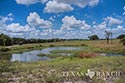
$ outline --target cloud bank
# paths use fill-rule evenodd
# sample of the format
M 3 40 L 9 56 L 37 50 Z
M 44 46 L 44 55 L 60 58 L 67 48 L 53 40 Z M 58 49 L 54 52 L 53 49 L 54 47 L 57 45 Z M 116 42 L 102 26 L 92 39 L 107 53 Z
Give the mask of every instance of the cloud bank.
M 107 30 L 111 31 L 112 32 L 114 37 L 115 37 L 123 33 L 125 33 L 125 27 L 121 26 L 123 25 L 118 25 L 120 24 L 123 22 L 115 18 L 111 17 L 106 17 L 102 22 L 98 24 L 94 23 L 95 24 L 89 24 L 84 20 L 80 20 L 75 17 L 76 16 L 70 15 L 72 16 L 67 16 L 67 15 L 62 18 L 62 24 L 60 28 L 59 29 L 55 29 L 52 27 L 53 23 L 48 20 L 45 20 L 40 17 L 36 12 L 31 12 L 27 17 L 27 23 L 28 24 L 22 25 L 19 23 L 13 23 L 7 24 L 8 21 L 13 21 L 14 19 L 14 15 L 11 13 L 6 16 L 7 17 L 0 16 L 0 33 L 3 33 L 8 35 L 12 37 L 32 38 L 36 38 L 47 39 L 55 38 L 72 39 L 86 39 L 91 35 L 96 34 L 101 38 L 105 38 L 105 34 L 104 31 Z M 109 26 L 113 26 L 111 25 L 117 25 L 115 28 L 109 28 Z M 108 21 L 106 20 L 109 19 Z

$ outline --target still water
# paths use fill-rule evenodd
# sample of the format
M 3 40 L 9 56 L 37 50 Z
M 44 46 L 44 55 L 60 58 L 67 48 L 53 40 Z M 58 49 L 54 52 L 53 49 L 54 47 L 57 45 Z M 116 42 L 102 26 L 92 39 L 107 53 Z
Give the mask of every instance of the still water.
M 63 51 L 61 53 L 55 53 L 58 54 L 68 56 L 73 55 L 71 53 L 67 53 L 63 52 L 64 49 L 65 50 L 84 50 L 79 47 L 47 47 L 49 48 L 45 48 L 41 50 L 34 50 L 26 52 L 24 52 L 20 54 L 12 54 L 11 61 L 27 62 L 40 61 L 40 60 L 44 61 L 52 59 L 46 56 L 36 56 L 39 54 L 47 54 L 45 55 L 49 54 L 52 54 L 51 51 L 58 50 L 62 50 Z M 97 53 L 98 55 L 103 56 L 125 56 L 125 54 L 121 54 L 111 53 Z
M 49 48 L 45 48 L 41 50 L 36 50 L 20 53 L 22 54 L 12 54 L 11 61 L 15 61 L 24 62 L 30 62 L 42 60 L 50 60 L 50 58 L 46 56 L 41 57 L 36 55 L 41 54 L 51 54 L 51 51 L 58 50 L 79 50 L 82 48 L 78 47 L 47 47 Z M 62 53 L 62 55 L 65 55 L 65 53 Z M 68 55 L 70 55 L 69 53 Z M 60 52 L 60 54 L 61 54 L 61 53 Z

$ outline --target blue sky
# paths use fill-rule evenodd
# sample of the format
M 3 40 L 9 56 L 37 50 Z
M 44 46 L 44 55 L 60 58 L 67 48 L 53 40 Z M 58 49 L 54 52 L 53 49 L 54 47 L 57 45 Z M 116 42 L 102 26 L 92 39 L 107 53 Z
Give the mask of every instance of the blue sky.
M 99 36 L 100 38 L 104 38 L 105 33 L 103 32 L 106 30 L 110 31 L 113 33 L 113 37 L 115 37 L 121 34 L 125 33 L 125 0 L 0 0 L 0 33 L 3 33 L 8 35 L 12 37 L 34 38 L 41 38 L 45 39 L 52 38 L 59 38 L 76 39 L 74 38 L 81 39 L 87 39 L 89 35 L 90 36 L 95 34 Z

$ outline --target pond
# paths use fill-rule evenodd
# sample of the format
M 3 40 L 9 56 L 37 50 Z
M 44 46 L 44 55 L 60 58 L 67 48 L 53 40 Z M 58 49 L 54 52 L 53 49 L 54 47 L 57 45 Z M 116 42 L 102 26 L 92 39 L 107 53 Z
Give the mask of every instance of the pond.
M 125 56 L 125 54 L 113 53 L 98 53 L 99 55 L 104 56 Z
M 49 55 L 47 54 L 52 54 L 52 51 L 57 50 L 62 50 L 62 51 L 61 53 L 56 53 L 54 54 L 69 56 L 73 54 L 71 53 L 67 53 L 63 52 L 63 51 L 67 50 L 83 50 L 86 48 L 82 49 L 81 47 L 47 47 L 49 48 L 45 48 L 41 50 L 36 50 L 20 53 L 22 54 L 12 54 L 11 61 L 27 62 L 39 61 L 41 60 L 44 61 L 53 59 L 46 56 L 37 56 L 37 55 L 42 54 Z M 125 54 L 110 53 L 96 53 L 99 54 L 101 56 L 125 56 Z
M 79 50 L 82 48 L 78 47 L 47 47 L 49 48 L 45 48 L 41 50 L 35 50 L 27 52 L 24 52 L 20 54 L 12 54 L 11 61 L 15 61 L 24 62 L 30 62 L 44 60 L 42 61 L 46 60 L 44 61 L 49 60 L 50 60 L 50 58 L 46 56 L 42 56 L 42 57 L 36 55 L 41 54 L 51 54 L 51 51 L 58 50 Z M 59 53 L 62 55 L 66 55 L 68 53 Z M 69 53 L 68 55 L 70 55 Z

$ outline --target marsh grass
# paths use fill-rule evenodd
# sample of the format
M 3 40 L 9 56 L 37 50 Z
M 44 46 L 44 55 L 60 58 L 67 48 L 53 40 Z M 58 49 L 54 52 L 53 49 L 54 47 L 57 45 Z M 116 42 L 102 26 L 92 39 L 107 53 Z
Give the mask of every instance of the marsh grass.
M 6 52 L 10 50 L 9 48 L 5 48 L 1 47 L 0 50 L 0 52 Z
M 82 58 L 84 59 L 77 58 L 73 58 L 71 61 L 69 57 L 63 58 L 64 57 L 59 57 L 54 60 L 49 61 L 45 61 L 31 62 L 26 63 L 14 62 L 10 64 L 12 65 L 6 65 L 9 63 L 3 62 L 2 61 L 1 66 L 5 69 L 4 71 L 2 70 L 1 72 L 8 72 L 13 74 L 2 74 L 2 78 L 0 78 L 0 80 L 6 80 L 5 78 L 9 76 L 12 79 L 14 75 L 17 78 L 21 78 L 22 75 L 24 78 L 18 80 L 19 82 L 22 81 L 27 81 L 33 82 L 35 78 L 36 79 L 41 82 L 42 81 L 52 81 L 54 83 L 56 81 L 64 79 L 61 77 L 56 75 L 59 74 L 60 76 L 60 72 L 65 71 L 74 71 L 85 72 L 88 70 L 86 69 L 91 69 L 95 71 L 113 71 L 115 70 L 125 72 L 125 67 L 124 62 L 125 64 L 125 58 L 124 56 L 106 57 L 107 56 L 99 57 L 99 56 L 95 58 Z M 113 83 L 118 83 L 120 81 L 121 83 L 125 81 L 124 80 L 122 77 L 119 79 L 114 81 Z M 56 71 L 56 73 L 52 73 L 52 75 L 48 75 L 48 71 Z M 99 81 L 94 79 L 93 79 L 92 81 Z M 40 78 L 44 77 L 44 80 Z M 78 77 L 77 79 L 79 79 Z M 15 80 L 14 82 L 16 82 Z M 116 81 L 118 82 L 115 82 Z
M 22 83 L 20 82 L 29 83 L 45 83 L 49 82 L 54 83 L 56 82 L 61 83 L 65 81 L 65 78 L 63 77 L 57 76 L 56 74 L 60 74 L 60 72 L 67 71 L 77 71 L 86 73 L 87 69 L 91 69 L 94 71 L 120 71 L 124 73 L 125 73 L 125 56 L 97 56 L 94 58 L 79 58 L 77 57 L 81 52 L 83 57 L 83 55 L 86 55 L 86 53 L 90 53 L 90 54 L 87 55 L 94 55 L 92 53 L 98 52 L 113 53 L 125 53 L 125 46 L 119 43 L 119 40 L 113 40 L 113 43 L 111 44 L 106 44 L 106 41 L 104 40 L 99 40 L 95 41 L 71 41 L 59 42 L 45 43 L 41 43 L 41 46 L 38 45 L 40 44 L 29 44 L 7 47 L 7 48 L 11 49 L 7 52 L 8 54 L 9 55 L 0 54 L 0 57 L 3 56 L 5 57 L 0 59 L 0 83 L 6 83 L 10 82 L 15 83 Z M 46 47 L 49 47 L 50 45 L 59 46 L 73 46 L 82 47 L 82 50 L 76 51 L 62 51 L 56 50 L 52 52 L 54 54 L 50 55 L 47 55 L 47 56 L 51 57 L 55 58 L 55 59 L 48 61 L 26 62 L 28 63 L 20 62 L 10 62 L 6 59 L 5 61 L 5 58 L 9 58 L 8 59 L 10 58 L 5 56 L 9 56 L 10 53 L 17 53 L 31 50 L 36 49 L 42 49 Z M 125 83 L 124 77 L 120 77 L 120 78 L 113 81 L 112 83 Z M 61 56 L 54 53 L 60 53 L 62 52 L 69 53 L 73 53 L 73 55 L 71 56 Z M 98 80 L 94 78 L 90 81 L 92 81 L 92 83 L 105 83 L 105 81 L 101 80 Z M 89 82 L 87 81 L 91 80 L 86 77 L 84 77 L 81 79 L 81 77 L 76 78 L 76 80 L 82 80 L 85 82 Z M 48 75 L 48 71 L 50 71 L 51 70 L 56 70 L 56 73 Z M 69 78 L 73 81 L 74 81 L 74 77 Z M 46 55 L 39 55 L 42 56 L 46 56 Z M 111 82 L 106 82 L 108 83 L 110 83 Z
M 88 49 L 88 51 L 104 52 L 114 52 L 121 53 L 125 53 L 124 49 L 125 51 L 125 46 L 120 43 L 120 40 L 113 40 L 113 43 L 112 44 L 108 44 L 107 45 L 106 40 L 99 40 L 91 41 L 85 40 L 81 41 L 77 40 L 78 41 L 70 41 L 56 42 L 47 43 L 33 44 L 27 44 L 19 45 L 9 46 L 5 47 L 11 49 L 8 51 L 12 53 L 15 52 L 20 52 L 36 49 L 42 49 L 46 47 L 55 46 L 68 46 L 83 47 L 88 47 L 85 49 Z M 3 47 L 3 48 L 6 46 L 0 46 L 0 48 Z

